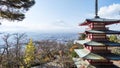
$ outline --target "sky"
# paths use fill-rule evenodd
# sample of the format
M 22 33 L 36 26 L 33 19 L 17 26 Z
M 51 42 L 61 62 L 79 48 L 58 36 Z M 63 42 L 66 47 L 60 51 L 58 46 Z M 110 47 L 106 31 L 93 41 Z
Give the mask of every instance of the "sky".
M 25 13 L 26 17 L 23 21 L 19 22 L 13 22 L 5 20 L 1 20 L 2 25 L 0 25 L 1 32 L 38 32 L 43 33 L 48 32 L 82 32 L 84 31 L 86 27 L 81 26 L 77 26 L 81 23 L 84 22 L 86 18 L 94 18 L 94 16 L 95 0 L 36 0 L 36 4 L 27 12 Z M 98 13 L 101 18 L 105 18 L 120 19 L 120 0 L 99 0 L 99 9 Z M 109 26 L 111 28 L 109 29 L 118 30 L 120 29 L 119 24 L 116 24 Z

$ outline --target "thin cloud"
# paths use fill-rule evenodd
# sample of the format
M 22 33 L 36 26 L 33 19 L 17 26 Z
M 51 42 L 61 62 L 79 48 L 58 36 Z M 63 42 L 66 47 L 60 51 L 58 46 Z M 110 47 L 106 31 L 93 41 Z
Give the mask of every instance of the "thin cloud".
M 101 7 L 98 13 L 100 17 L 109 18 L 120 19 L 120 4 L 112 4 L 112 5 Z
M 72 25 L 67 22 L 63 20 L 56 20 L 55 23 L 54 21 L 52 25 L 63 28 L 64 26 L 64 28 L 68 28 L 72 26 Z

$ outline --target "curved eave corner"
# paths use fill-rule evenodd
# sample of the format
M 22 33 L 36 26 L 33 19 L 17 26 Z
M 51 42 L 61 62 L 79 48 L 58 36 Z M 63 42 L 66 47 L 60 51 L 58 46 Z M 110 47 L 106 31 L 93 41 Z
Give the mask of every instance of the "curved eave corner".
M 81 26 L 85 26 L 91 23 L 86 21 L 78 25 Z

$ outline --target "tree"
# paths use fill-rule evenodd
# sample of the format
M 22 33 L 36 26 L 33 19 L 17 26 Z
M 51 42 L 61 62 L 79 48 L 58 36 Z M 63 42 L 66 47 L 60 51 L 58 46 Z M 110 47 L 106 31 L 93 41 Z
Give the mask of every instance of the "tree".
M 83 34 L 80 34 L 79 40 L 84 40 L 86 38 L 86 34 L 82 33 Z
M 24 13 L 29 10 L 29 8 L 33 6 L 35 3 L 35 1 L 33 0 L 0 0 L 0 16 L 2 19 L 6 19 L 11 21 L 18 20 L 16 21 L 21 21 L 25 18 L 25 14 Z
M 2 38 L 5 44 L 3 45 L 5 45 L 6 57 L 5 55 L 6 59 L 4 59 L 6 63 L 5 62 L 6 68 L 11 68 L 10 63 L 11 57 L 10 59 L 11 55 L 10 53 L 11 41 L 10 43 L 9 38 L 12 36 L 9 34 L 6 35 L 5 34 L 3 38 Z M 3 52 L 4 54 L 4 51 Z M 2 61 L 2 60 L 1 59 L 1 61 Z
M 14 35 L 13 33 L 14 40 L 13 44 L 14 42 L 15 54 L 16 57 L 20 57 L 21 55 L 22 47 L 24 43 L 25 45 L 28 40 L 26 36 L 28 36 L 24 33 L 20 33 L 22 34 L 15 33 Z
M 110 41 L 119 43 L 119 36 L 115 35 L 111 35 L 110 37 L 109 35 L 109 39 Z M 116 54 L 120 55 L 120 47 L 114 47 L 113 49 L 112 47 L 112 52 Z
M 110 41 L 114 42 L 118 42 L 118 39 L 116 35 L 111 35 L 109 38 Z
M 25 54 L 25 62 L 29 68 L 31 65 L 32 65 L 35 59 L 35 49 L 36 49 L 34 45 L 33 44 L 32 39 L 30 39 L 30 40 L 27 46 L 26 45 Z
M 68 50 L 71 52 L 71 56 L 73 57 L 77 57 L 78 56 L 76 52 L 75 53 L 74 49 L 83 49 L 82 45 L 81 45 L 77 43 L 76 44 L 72 44 L 74 45 Z
M 2 36 L 2 39 L 4 43 L 2 48 L 0 50 L 1 50 L 0 55 L 0 66 L 3 66 L 1 67 L 0 68 L 20 68 L 21 65 L 24 65 L 25 68 L 25 64 L 23 58 L 24 54 L 23 53 L 23 45 L 26 44 L 27 40 L 26 42 L 27 39 L 25 34 L 23 33 L 20 34 L 16 33 L 14 34 L 6 34 Z
M 14 46 L 13 47 L 15 48 L 11 49 L 14 51 L 12 52 L 14 55 L 14 62 L 15 64 L 14 65 L 18 66 L 14 68 L 20 68 L 21 65 L 25 66 L 25 63 L 23 59 L 24 58 L 23 49 L 24 43 L 25 45 L 28 41 L 27 36 L 25 33 L 22 33 L 18 34 L 20 33 L 15 33 L 14 35 L 13 33 L 13 37 L 14 41 L 13 44 Z

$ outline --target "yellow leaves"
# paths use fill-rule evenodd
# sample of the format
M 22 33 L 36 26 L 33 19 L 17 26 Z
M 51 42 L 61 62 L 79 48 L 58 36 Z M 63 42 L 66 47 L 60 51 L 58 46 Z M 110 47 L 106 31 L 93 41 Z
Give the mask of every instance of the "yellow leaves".
M 72 51 L 73 53 L 74 49 L 83 49 L 84 48 L 83 45 L 76 43 L 77 44 L 73 44 L 73 45 L 69 50 L 71 53 Z
M 50 59 L 47 55 L 44 60 L 46 62 L 50 61 Z
M 24 60 L 26 64 L 30 64 L 34 61 L 35 57 L 34 52 L 35 54 L 35 45 L 34 47 L 33 43 L 31 38 L 29 42 L 27 46 L 26 44 L 25 55 L 25 59 Z
M 74 45 L 70 48 L 70 52 L 74 51 L 74 49 L 78 49 L 79 47 L 75 45 Z
M 117 42 L 118 40 L 117 36 L 115 35 L 111 35 L 109 38 L 109 40 L 113 42 Z

